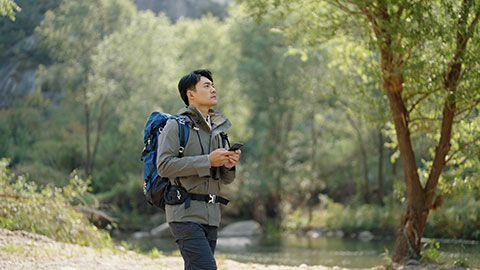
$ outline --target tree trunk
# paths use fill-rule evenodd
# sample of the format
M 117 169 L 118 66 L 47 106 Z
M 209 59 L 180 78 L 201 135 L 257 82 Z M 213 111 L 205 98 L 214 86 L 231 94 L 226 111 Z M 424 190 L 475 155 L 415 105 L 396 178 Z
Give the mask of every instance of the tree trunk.
M 87 177 L 90 176 L 91 172 L 91 159 L 90 138 L 90 112 L 87 100 L 87 90 L 83 88 L 84 101 L 83 99 L 84 105 L 85 124 L 86 126 L 85 132 L 86 144 L 86 153 L 85 170 L 85 174 Z
M 313 217 L 313 208 L 315 204 L 315 197 L 317 194 L 318 187 L 316 183 L 318 182 L 317 161 L 317 149 L 318 143 L 316 127 L 315 122 L 317 103 L 313 102 L 311 105 L 311 128 L 310 133 L 311 131 L 310 139 L 311 137 L 311 159 L 310 157 L 311 163 L 311 182 L 313 186 L 309 190 L 307 198 L 308 218 L 308 223 L 306 224 L 311 224 Z
M 383 168 L 384 150 L 384 146 L 383 148 L 384 141 L 382 131 L 380 128 L 379 132 L 379 136 L 378 149 L 379 153 L 378 166 L 378 189 L 377 193 L 378 195 L 379 204 L 383 206 L 384 205 L 383 201 L 384 193 L 384 181 Z
M 404 176 L 405 182 L 407 189 L 408 202 L 406 211 L 403 215 L 401 223 L 401 227 L 398 233 L 393 258 L 394 262 L 402 262 L 410 257 L 419 258 L 421 245 L 420 241 L 425 226 L 423 212 L 425 202 L 425 198 L 423 190 L 419 180 L 413 147 L 412 147 L 408 123 L 408 113 L 401 95 L 403 88 L 403 80 L 402 76 L 393 72 L 393 65 L 388 65 L 388 60 L 392 59 L 392 55 L 387 52 L 382 52 L 382 63 L 384 86 L 389 101 L 396 132 Z
M 95 142 L 94 144 L 93 151 L 91 154 L 90 168 L 89 170 L 91 175 L 93 173 L 93 169 L 95 166 L 95 158 L 98 150 L 100 139 L 102 135 L 102 128 L 104 121 L 107 116 L 106 109 L 107 102 L 107 98 L 108 97 L 104 96 L 100 106 L 100 114 L 98 118 L 97 119 L 97 126 Z
M 370 203 L 370 198 L 369 179 L 368 174 L 369 176 L 368 167 L 368 157 L 366 148 L 365 144 L 363 140 L 362 133 L 360 129 L 355 123 L 351 116 L 347 114 L 347 119 L 350 123 L 356 132 L 359 145 L 360 149 L 362 168 L 363 167 L 364 180 L 363 189 L 363 198 L 365 202 Z

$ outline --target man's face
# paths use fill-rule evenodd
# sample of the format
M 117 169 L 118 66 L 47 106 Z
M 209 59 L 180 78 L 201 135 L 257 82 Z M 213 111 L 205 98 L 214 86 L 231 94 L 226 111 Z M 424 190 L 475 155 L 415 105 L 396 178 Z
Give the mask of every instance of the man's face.
M 192 99 L 191 97 L 190 104 L 198 107 L 202 107 L 206 106 L 211 107 L 216 105 L 217 104 L 216 93 L 216 89 L 215 89 L 212 81 L 211 81 L 207 78 L 203 76 L 202 76 L 195 86 L 196 90 L 196 91 L 187 90 L 191 91 Z

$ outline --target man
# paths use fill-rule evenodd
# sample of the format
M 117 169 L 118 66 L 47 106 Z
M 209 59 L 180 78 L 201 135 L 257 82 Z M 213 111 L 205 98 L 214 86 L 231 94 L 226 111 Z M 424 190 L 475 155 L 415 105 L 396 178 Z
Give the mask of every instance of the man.
M 220 202 L 225 204 L 225 200 L 219 196 L 221 184 L 230 184 L 235 179 L 235 166 L 238 162 L 241 151 L 227 151 L 224 147 L 225 138 L 221 135 L 232 125 L 226 117 L 210 108 L 217 104 L 217 100 L 211 72 L 207 70 L 195 70 L 180 79 L 178 86 L 181 97 L 187 106 L 180 110 L 178 114 L 186 116 L 188 120 L 189 132 L 189 138 L 186 147 L 180 150 L 179 133 L 179 127 L 176 120 L 169 120 L 165 126 L 159 138 L 157 161 L 157 167 L 159 175 L 169 178 L 172 185 L 184 187 L 191 196 L 196 195 L 197 199 L 188 200 L 180 204 L 172 205 L 167 203 L 165 208 L 166 218 L 184 260 L 185 269 L 217 269 L 214 254 L 221 215 Z M 178 155 L 183 150 L 183 157 Z

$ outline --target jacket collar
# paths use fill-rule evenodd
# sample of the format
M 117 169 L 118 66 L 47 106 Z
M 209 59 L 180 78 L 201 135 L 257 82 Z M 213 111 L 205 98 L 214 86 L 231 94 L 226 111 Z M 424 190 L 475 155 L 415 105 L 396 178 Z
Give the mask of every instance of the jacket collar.
M 210 131 L 215 130 L 219 128 L 223 131 L 227 130 L 231 125 L 230 121 L 222 114 L 210 108 L 208 113 L 210 117 L 211 123 L 211 129 L 205 119 L 199 110 L 194 106 L 190 105 L 183 108 L 177 113 L 180 115 L 185 115 L 190 116 L 197 126 L 203 126 L 206 130 Z

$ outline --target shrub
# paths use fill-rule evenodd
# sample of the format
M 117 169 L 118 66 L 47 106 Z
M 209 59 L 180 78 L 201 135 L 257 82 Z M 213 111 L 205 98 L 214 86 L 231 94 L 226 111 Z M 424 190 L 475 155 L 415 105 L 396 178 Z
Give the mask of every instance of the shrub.
M 474 192 L 464 192 L 446 197 L 445 204 L 438 209 L 432 212 L 428 219 L 425 234 L 426 237 L 453 238 L 471 239 L 480 240 L 480 200 L 477 199 Z
M 73 243 L 88 246 L 100 247 L 111 246 L 110 236 L 107 232 L 101 231 L 91 224 L 88 221 L 84 216 L 75 209 L 81 205 L 73 206 L 72 201 L 82 201 L 78 199 L 88 191 L 88 183 L 84 181 L 74 174 L 72 174 L 69 184 L 61 188 L 50 185 L 39 187 L 34 183 L 29 181 L 23 176 L 13 176 L 8 170 L 8 161 L 3 158 L 0 162 L 0 227 L 10 230 L 23 230 L 44 235 L 59 241 Z
M 395 227 L 399 224 L 400 216 L 402 212 L 401 208 L 389 207 L 382 207 L 377 205 L 365 204 L 357 207 L 345 206 L 339 203 L 335 203 L 329 198 L 325 196 L 321 198 L 321 204 L 313 211 L 312 218 L 309 224 L 303 209 L 298 209 L 290 215 L 288 215 L 284 223 L 287 229 L 297 229 L 320 228 L 329 231 L 343 230 L 346 233 L 357 233 L 366 230 L 378 233 L 384 233 L 393 234 Z
M 383 206 L 369 204 L 365 204 L 357 206 L 347 206 L 334 202 L 329 198 L 325 196 L 321 198 L 321 202 L 315 209 L 312 214 L 312 218 L 310 223 L 305 209 L 299 208 L 286 217 L 283 224 L 286 229 L 291 230 L 301 230 L 313 228 L 320 228 L 329 231 L 334 231 L 341 230 L 348 234 L 356 233 L 366 230 L 377 233 L 386 234 L 393 234 L 400 225 L 401 214 L 405 211 L 400 204 L 390 204 Z M 448 196 L 445 200 L 445 204 L 436 210 L 430 213 L 426 225 L 424 236 L 430 238 L 438 238 L 469 239 L 480 240 L 480 202 L 477 193 L 464 191 Z

